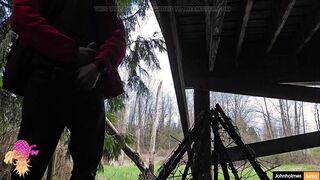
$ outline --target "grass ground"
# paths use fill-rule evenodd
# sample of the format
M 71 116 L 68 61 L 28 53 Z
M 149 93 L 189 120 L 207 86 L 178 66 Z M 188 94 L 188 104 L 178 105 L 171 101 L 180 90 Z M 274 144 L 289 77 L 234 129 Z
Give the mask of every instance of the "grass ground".
M 104 171 L 103 173 L 99 173 L 97 177 L 97 180 L 137 180 L 138 178 L 139 171 L 137 167 L 132 164 L 128 164 L 130 165 L 120 166 L 104 166 Z M 320 171 L 320 166 L 303 164 L 289 164 L 287 165 L 283 165 L 273 170 L 274 171 Z M 249 180 L 259 180 L 258 176 L 254 176 L 249 178 Z M 272 177 L 272 172 L 268 172 L 269 177 Z M 220 172 L 219 177 L 223 180 L 222 176 L 224 176 Z M 158 169 L 160 165 L 156 165 L 156 169 Z M 244 174 L 245 173 L 251 170 L 246 170 L 248 171 L 244 171 Z M 254 175 L 254 171 L 250 174 Z M 175 178 L 177 180 L 181 178 Z

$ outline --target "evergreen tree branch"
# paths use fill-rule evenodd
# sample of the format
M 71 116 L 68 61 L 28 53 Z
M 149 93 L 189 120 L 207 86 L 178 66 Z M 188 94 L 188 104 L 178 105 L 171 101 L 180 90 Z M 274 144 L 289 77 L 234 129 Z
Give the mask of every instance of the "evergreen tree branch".
M 12 9 L 12 6 L 6 3 L 1 0 L 0 1 L 0 5 L 1 5 L 7 8 Z
M 129 16 L 122 19 L 124 21 L 129 21 L 130 20 L 138 14 L 142 9 L 143 8 L 139 8 L 135 13 Z
M 8 17 L 0 23 L 0 27 L 6 23 L 7 23 L 10 18 L 11 17 Z

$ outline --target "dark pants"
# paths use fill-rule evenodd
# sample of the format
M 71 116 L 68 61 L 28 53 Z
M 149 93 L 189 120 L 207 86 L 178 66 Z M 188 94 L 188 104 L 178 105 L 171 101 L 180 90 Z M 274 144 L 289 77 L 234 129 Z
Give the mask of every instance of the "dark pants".
M 22 119 L 18 139 L 26 140 L 29 144 L 36 144 L 39 151 L 38 156 L 30 156 L 30 172 L 24 178 L 20 178 L 13 172 L 12 179 L 17 179 L 40 180 L 44 173 L 61 135 L 66 126 L 71 132 L 71 140 L 69 144 L 69 148 L 73 161 L 72 180 L 91 180 L 95 179 L 97 166 L 101 159 L 104 141 L 105 125 L 105 113 L 104 104 L 103 87 L 101 79 L 98 82 L 96 87 L 90 92 L 84 92 L 76 91 L 74 84 L 75 74 L 75 70 L 67 70 L 63 68 L 51 67 L 41 67 L 37 66 L 32 69 L 28 82 L 23 103 L 22 112 Z

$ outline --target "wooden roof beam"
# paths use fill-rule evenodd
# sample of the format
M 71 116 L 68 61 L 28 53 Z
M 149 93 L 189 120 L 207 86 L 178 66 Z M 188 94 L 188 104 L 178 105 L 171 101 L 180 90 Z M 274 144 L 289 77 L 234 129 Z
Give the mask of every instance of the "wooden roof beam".
M 181 50 L 178 30 L 175 13 L 174 11 L 167 12 L 159 11 L 155 11 L 155 14 L 158 21 L 166 43 L 170 66 L 173 78 L 176 96 L 179 110 L 182 127 L 184 135 L 188 134 L 189 128 L 189 121 L 187 105 L 185 89 L 184 77 L 183 73 L 182 64 L 182 59 L 183 59 Z M 152 7 L 163 6 L 172 6 L 171 2 L 170 0 L 166 1 L 160 0 L 151 0 Z
M 320 13 L 318 9 L 320 8 L 320 6 L 318 0 L 315 0 L 314 3 L 313 9 L 311 12 L 311 17 L 312 15 L 311 22 L 311 28 L 309 28 L 307 33 L 306 34 L 302 34 L 302 37 L 301 42 L 299 42 L 298 46 L 295 52 L 296 55 L 300 53 L 313 37 L 319 29 L 320 27 Z M 303 28 L 305 28 L 304 26 Z
M 220 41 L 220 37 L 223 27 L 223 22 L 225 14 L 227 2 L 227 0 L 205 0 L 205 5 L 207 6 L 214 7 L 216 11 L 207 11 L 205 12 L 206 16 L 206 33 L 207 47 L 209 55 L 209 70 L 213 72 L 215 62 L 219 47 Z
M 296 2 L 296 0 L 276 0 L 275 3 L 279 3 L 279 8 L 275 8 L 277 9 L 274 20 L 272 22 L 271 30 L 270 35 L 265 53 L 268 54 L 269 54 L 273 47 L 285 24 Z
M 284 153 L 300 150 L 312 148 L 316 147 L 320 147 L 320 141 L 317 141 L 317 139 L 320 139 L 320 130 L 315 132 L 298 135 L 280 138 L 265 141 L 254 143 L 247 144 L 248 148 L 249 146 L 251 150 L 253 150 L 256 158 L 261 157 Z M 245 160 L 246 158 L 245 154 L 242 152 L 238 146 L 233 146 L 235 147 L 231 147 L 227 148 L 227 152 L 230 157 L 231 160 L 234 161 Z
M 237 79 L 228 79 L 211 77 L 200 76 L 187 78 L 185 82 L 187 88 L 198 88 L 199 90 L 203 90 L 220 92 L 238 94 L 253 96 L 284 99 L 292 100 L 309 102 L 320 103 L 320 88 L 315 88 L 283 84 L 268 83 L 263 81 L 248 81 Z
M 240 23 L 236 36 L 236 49 L 235 60 L 237 63 L 237 60 L 241 51 L 243 42 L 244 40 L 246 30 L 249 19 L 251 12 L 253 4 L 253 0 L 243 0 L 242 3 L 242 8 L 240 18 Z
M 205 11 L 205 16 L 206 32 L 206 46 L 208 53 L 210 49 L 210 42 L 211 26 L 211 11 Z M 208 7 L 210 6 L 209 0 L 204 0 L 205 2 L 205 6 Z

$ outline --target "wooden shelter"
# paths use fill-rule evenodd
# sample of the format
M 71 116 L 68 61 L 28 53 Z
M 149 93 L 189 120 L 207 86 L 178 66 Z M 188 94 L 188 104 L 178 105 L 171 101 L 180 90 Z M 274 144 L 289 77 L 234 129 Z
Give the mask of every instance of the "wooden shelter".
M 185 89 L 194 89 L 195 116 L 202 110 L 209 109 L 209 91 L 214 91 L 247 95 L 320 103 L 320 89 L 313 86 L 320 84 L 320 1 L 316 0 L 173 0 L 151 0 L 152 5 L 166 42 L 175 88 L 182 125 L 184 133 L 187 133 L 190 126 L 188 118 Z M 252 144 L 253 148 L 258 156 L 263 156 L 320 146 L 320 132 L 313 133 Z M 237 148 L 229 149 L 233 160 L 240 160 L 242 156 L 237 153 Z

